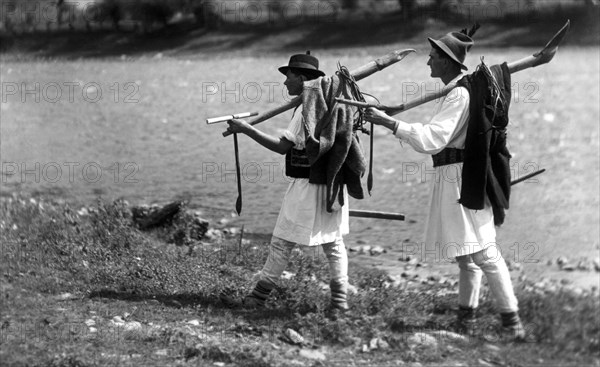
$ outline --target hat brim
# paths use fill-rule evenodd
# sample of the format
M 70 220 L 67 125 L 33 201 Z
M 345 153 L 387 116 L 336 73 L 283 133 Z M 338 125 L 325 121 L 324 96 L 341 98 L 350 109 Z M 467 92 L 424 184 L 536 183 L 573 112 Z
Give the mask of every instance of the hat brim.
M 442 51 L 443 52 L 454 61 L 458 64 L 459 64 L 462 70 L 468 70 L 468 68 L 459 60 L 456 57 L 450 49 L 443 43 L 438 41 L 431 38 L 427 38 L 432 46 L 433 47 Z
M 312 68 L 308 68 L 300 66 L 293 66 L 291 67 L 287 65 L 285 65 L 278 68 L 278 69 L 283 75 L 287 75 L 287 71 L 291 69 L 295 70 L 293 69 L 300 70 L 309 74 L 315 75 L 318 76 L 325 76 L 325 73 L 320 70 L 319 70 Z

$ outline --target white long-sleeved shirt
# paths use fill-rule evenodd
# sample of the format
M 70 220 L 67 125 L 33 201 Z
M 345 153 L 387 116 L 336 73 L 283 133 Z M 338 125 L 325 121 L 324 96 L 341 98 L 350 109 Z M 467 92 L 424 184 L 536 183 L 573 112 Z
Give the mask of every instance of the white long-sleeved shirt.
M 467 123 L 469 116 L 469 94 L 467 89 L 463 87 L 456 87 L 447 95 L 436 102 L 438 105 L 435 114 L 428 124 L 418 123 L 408 123 L 400 120 L 394 134 L 403 141 L 406 141 L 417 152 L 428 154 L 434 154 L 438 153 L 446 147 L 463 149 L 465 143 Z M 457 82 L 464 75 L 460 74 L 448 84 Z

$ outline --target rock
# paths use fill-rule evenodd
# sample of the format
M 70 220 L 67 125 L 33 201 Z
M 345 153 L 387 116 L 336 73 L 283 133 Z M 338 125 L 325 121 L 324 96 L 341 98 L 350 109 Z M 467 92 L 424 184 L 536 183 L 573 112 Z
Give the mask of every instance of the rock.
M 439 282 L 441 280 L 441 276 L 439 275 L 430 275 L 427 277 L 427 281 L 428 280 L 435 282 Z
M 159 349 L 154 352 L 155 355 L 162 356 L 167 356 L 168 354 L 168 350 L 166 349 Z
M 478 359 L 478 366 L 482 366 L 486 367 L 488 366 L 492 366 L 494 365 L 488 362 L 484 359 Z
M 211 241 L 221 241 L 223 238 L 223 234 L 220 230 L 213 228 L 211 228 L 207 230 L 205 234 L 205 238 Z
M 283 271 L 283 273 L 281 275 L 282 278 L 285 279 L 290 279 L 294 277 L 295 275 L 295 273 L 292 273 L 287 271 Z
M 362 353 L 368 353 L 370 351 L 368 346 L 365 344 L 362 345 L 362 350 L 361 348 Z
M 382 254 L 388 252 L 383 247 L 379 246 L 375 246 L 371 248 L 369 252 L 371 256 L 374 256 Z
M 456 342 L 465 342 L 469 340 L 466 336 L 453 332 L 445 330 L 437 330 L 439 331 L 434 331 L 430 333 L 433 334 L 437 337 L 436 339 L 447 341 Z
M 65 301 L 75 299 L 78 297 L 70 293 L 64 293 L 57 296 L 56 295 L 56 300 L 61 301 Z
M 569 288 L 568 290 L 570 294 L 576 297 L 580 297 L 584 295 L 584 293 L 585 293 L 583 289 L 579 287 L 571 287 L 573 288 Z
M 557 265 L 561 267 L 566 264 L 568 263 L 568 259 L 566 257 L 562 256 L 561 256 L 556 259 L 556 261 Z
M 575 270 L 575 266 L 574 266 L 570 264 L 566 264 L 561 267 L 561 269 L 565 271 L 573 271 Z
M 437 347 L 438 342 L 437 342 L 436 338 L 426 333 L 418 332 L 409 337 L 407 340 L 407 343 L 411 349 L 417 346 L 432 347 Z
M 139 322 L 135 321 L 131 321 L 126 323 L 123 325 L 123 334 L 126 339 L 132 339 L 136 338 L 141 335 L 142 331 L 142 324 Z
M 364 240 L 360 239 L 356 241 L 357 244 L 362 245 L 366 244 L 367 242 Z
M 358 292 L 358 291 L 357 287 L 351 284 L 348 284 L 347 289 L 348 294 L 353 295 L 357 294 Z
M 122 325 L 126 322 L 120 317 L 122 316 L 114 316 L 111 321 L 114 324 Z
M 390 349 L 390 345 L 383 339 L 382 338 L 378 338 L 377 343 L 377 345 L 380 350 L 386 350 Z
M 193 320 L 191 320 L 187 322 L 189 324 L 195 326 L 199 326 L 200 324 L 199 320 L 195 319 Z
M 287 358 L 291 358 L 296 357 L 299 353 L 299 349 L 297 348 L 291 348 L 293 349 L 288 349 L 284 354 L 285 357 Z
M 327 360 L 326 359 L 325 355 L 321 352 L 317 350 L 301 349 L 299 353 L 299 356 L 309 359 L 323 361 Z
M 579 262 L 577 265 L 577 269 L 580 270 L 584 271 L 588 271 L 592 270 L 592 266 L 589 262 L 582 260 L 583 261 L 579 261 Z
M 595 271 L 600 272 L 600 258 L 595 258 L 593 262 Z
M 378 338 L 372 338 L 370 341 L 369 345 L 369 349 L 372 350 L 374 350 L 378 348 L 377 341 L 378 343 Z
M 226 234 L 235 235 L 239 233 L 240 233 L 240 229 L 235 227 L 229 227 L 231 228 L 227 228 L 223 229 L 223 233 Z
M 487 343 L 483 345 L 483 348 L 488 351 L 495 353 L 499 353 L 501 350 L 501 348 L 493 344 L 492 344 Z
M 568 285 L 572 283 L 572 281 L 568 279 L 563 278 L 563 279 L 560 280 L 561 285 Z
M 98 330 L 94 327 L 89 327 L 89 332 L 92 333 L 96 333 L 97 331 Z
M 289 328 L 284 331 L 284 334 L 287 339 L 287 340 L 293 344 L 299 345 L 304 343 L 304 339 L 299 333 L 294 330 L 290 328 Z
M 407 264 L 412 265 L 416 265 L 418 263 L 418 259 L 416 257 L 412 257 L 408 256 L 406 257 L 410 259 L 407 260 Z
M 84 322 L 88 327 L 94 326 L 96 324 L 95 320 L 91 319 L 89 319 Z

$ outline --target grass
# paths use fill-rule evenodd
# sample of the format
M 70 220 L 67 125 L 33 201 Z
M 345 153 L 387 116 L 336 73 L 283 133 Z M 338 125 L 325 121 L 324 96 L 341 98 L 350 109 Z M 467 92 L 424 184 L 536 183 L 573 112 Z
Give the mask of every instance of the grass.
M 88 366 L 111 364 L 124 365 L 198 365 L 222 362 L 228 365 L 259 366 L 286 366 L 303 359 L 293 347 L 279 340 L 283 331 L 289 327 L 302 334 L 310 346 L 323 352 L 327 359 L 317 365 L 393 365 L 396 361 L 419 362 L 425 365 L 481 364 L 481 359 L 506 366 L 544 365 L 591 365 L 599 363 L 600 316 L 597 294 L 574 295 L 565 290 L 549 293 L 525 282 L 518 289 L 522 315 L 530 330 L 529 343 L 515 344 L 496 339 L 497 324 L 488 299 L 483 302 L 480 323 L 489 341 L 474 337 L 460 342 L 439 337 L 437 347 L 409 346 L 409 337 L 416 332 L 449 330 L 454 317 L 451 309 L 457 296 L 454 285 L 425 282 L 416 287 L 391 286 L 388 276 L 382 271 L 357 267 L 351 268 L 351 283 L 357 287 L 357 293 L 350 296 L 351 313 L 333 322 L 322 312 L 328 301 L 328 290 L 321 285 L 328 282 L 327 265 L 320 257 L 311 258 L 301 253 L 296 254 L 289 271 L 295 276 L 282 280 L 280 289 L 268 300 L 268 311 L 248 311 L 224 308 L 218 301 L 218 293 L 229 292 L 240 296 L 249 291 L 251 275 L 263 265 L 268 248 L 256 238 L 240 242 L 237 235 L 225 235 L 221 241 L 191 241 L 184 245 L 168 244 L 160 239 L 169 228 L 149 233 L 141 232 L 132 225 L 129 208 L 124 202 L 99 202 L 82 215 L 68 206 L 21 196 L 2 199 L 1 239 L 3 246 L 1 289 L 2 322 L 1 357 L 5 365 Z M 389 344 L 389 349 L 360 353 L 362 347 L 374 338 L 381 338 Z M 117 315 L 127 323 L 140 322 L 134 329 L 114 323 Z

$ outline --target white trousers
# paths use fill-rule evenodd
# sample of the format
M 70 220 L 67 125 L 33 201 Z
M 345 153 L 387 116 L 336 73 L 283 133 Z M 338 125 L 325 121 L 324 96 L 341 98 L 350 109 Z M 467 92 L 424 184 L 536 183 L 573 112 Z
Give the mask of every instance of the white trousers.
M 494 299 L 497 311 L 501 313 L 514 312 L 518 312 L 518 302 L 514 293 L 509 271 L 498 247 L 496 246 L 491 246 L 483 250 L 472 254 L 456 257 L 460 269 L 459 284 L 459 306 L 475 308 L 479 305 L 479 296 L 482 274 L 485 273 L 491 293 Z
M 268 280 L 276 285 L 287 264 L 293 250 L 298 244 L 273 236 L 271 241 L 269 254 L 266 262 L 255 280 Z M 346 249 L 342 239 L 333 242 L 327 243 L 321 245 L 324 253 L 328 260 L 330 272 L 330 281 L 345 285 L 348 281 L 348 259 Z M 314 246 L 309 247 L 303 246 L 304 252 L 314 251 L 316 257 L 318 248 Z

